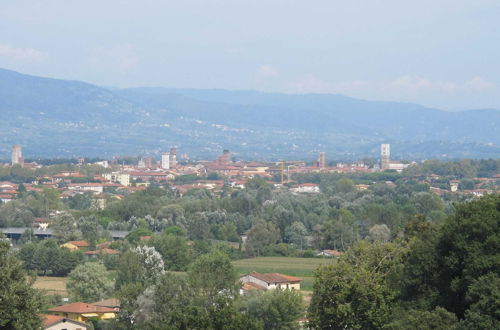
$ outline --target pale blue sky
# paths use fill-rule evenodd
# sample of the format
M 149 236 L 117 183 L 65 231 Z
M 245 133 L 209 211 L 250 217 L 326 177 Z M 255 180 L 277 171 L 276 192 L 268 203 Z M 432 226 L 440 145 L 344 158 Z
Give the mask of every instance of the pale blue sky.
M 283 0 L 133 0 L 30 0 L 1 0 L 0 5 L 0 67 L 37 75 L 88 81 L 99 85 L 125 87 L 148 86 L 242 89 L 296 93 L 339 93 L 360 98 L 417 102 L 426 105 L 449 109 L 500 107 L 500 0 L 367 0 L 361 1 L 313 0 L 305 1 Z

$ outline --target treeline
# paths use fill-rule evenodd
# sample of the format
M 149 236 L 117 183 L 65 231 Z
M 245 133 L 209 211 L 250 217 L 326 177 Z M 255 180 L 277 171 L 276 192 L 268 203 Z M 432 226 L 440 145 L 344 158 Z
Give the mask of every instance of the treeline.
M 449 199 L 441 199 L 429 191 L 429 186 L 410 181 L 398 180 L 394 186 L 386 185 L 385 180 L 364 191 L 355 190 L 354 180 L 332 176 L 331 182 L 323 182 L 323 193 L 314 195 L 294 194 L 284 190 L 276 189 L 261 179 L 255 178 L 249 181 L 244 190 L 236 190 L 225 196 L 217 197 L 205 190 L 191 190 L 181 198 L 169 191 L 153 188 L 127 196 L 121 200 L 110 201 L 107 208 L 99 214 L 108 221 L 108 229 L 134 230 L 140 225 L 154 232 L 173 226 L 181 228 L 189 239 L 195 240 L 218 239 L 238 242 L 240 235 L 244 234 L 248 236 L 246 251 L 248 255 L 262 255 L 270 254 L 287 255 L 297 250 L 304 250 L 309 248 L 346 250 L 357 241 L 366 237 L 369 233 L 370 228 L 376 225 L 385 225 L 389 229 L 391 237 L 396 236 L 413 216 L 420 214 L 431 222 L 441 222 L 453 209 L 454 198 L 450 194 Z M 278 245 L 286 243 L 286 247 Z
M 500 325 L 500 195 L 493 195 L 459 205 L 454 213 L 440 225 L 428 222 L 421 217 L 416 217 L 406 225 L 402 236 L 389 243 L 376 239 L 372 244 L 365 241 L 358 243 L 335 263 L 318 269 L 309 314 L 309 326 L 315 329 L 498 329 Z
M 448 162 L 433 160 L 428 160 L 421 164 L 409 166 L 404 172 L 405 175 L 427 175 L 434 174 L 454 177 L 458 179 L 464 178 L 485 177 L 491 177 L 497 174 L 500 174 L 500 159 L 483 159 L 479 160 L 469 159 L 464 159 L 464 160 Z
M 67 240 L 84 238 L 93 242 L 107 240 L 109 230 L 141 231 L 146 236 L 174 227 L 181 231 L 186 238 L 193 241 L 218 240 L 239 243 L 243 234 L 248 238 L 241 251 L 248 256 L 263 255 L 311 255 L 311 249 L 334 249 L 345 251 L 358 241 L 367 237 L 375 226 L 384 226 L 389 239 L 399 235 L 409 220 L 418 214 L 430 222 L 439 223 L 454 210 L 453 203 L 461 198 L 451 194 L 439 197 L 428 190 L 430 186 L 406 179 L 395 180 L 395 184 L 386 184 L 385 177 L 365 191 L 358 191 L 352 179 L 330 175 L 321 179 L 322 194 L 294 194 L 286 190 L 276 188 L 259 178 L 251 179 L 243 190 L 231 190 L 228 186 L 218 195 L 203 189 L 192 189 L 181 197 L 168 188 L 153 187 L 127 195 L 120 199 L 108 198 L 106 207 L 103 211 L 96 208 L 89 194 L 78 195 L 61 201 L 56 190 L 46 189 L 39 193 L 26 193 L 22 198 L 0 206 L 0 226 L 28 226 L 34 217 L 43 216 L 48 210 L 61 210 L 65 211 L 51 218 L 53 228 L 61 239 Z

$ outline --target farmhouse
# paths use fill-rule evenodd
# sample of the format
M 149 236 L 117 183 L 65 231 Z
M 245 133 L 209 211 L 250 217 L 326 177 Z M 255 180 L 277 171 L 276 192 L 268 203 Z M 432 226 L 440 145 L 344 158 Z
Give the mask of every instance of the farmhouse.
M 264 274 L 256 272 L 252 272 L 248 274 L 241 277 L 240 280 L 243 284 L 243 289 L 245 292 L 245 287 L 249 290 L 255 289 L 262 290 L 281 289 L 285 289 L 300 290 L 300 282 L 303 280 L 299 278 L 278 273 L 266 273 Z

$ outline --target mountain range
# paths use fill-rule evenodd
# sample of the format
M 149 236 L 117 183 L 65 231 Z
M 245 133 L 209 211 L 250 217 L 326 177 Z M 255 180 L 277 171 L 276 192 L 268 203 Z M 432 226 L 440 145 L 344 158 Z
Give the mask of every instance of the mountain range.
M 461 158 L 500 158 L 500 110 L 490 109 L 450 112 L 409 103 L 370 101 L 356 99 L 342 95 L 322 94 L 287 94 L 209 89 L 152 88 L 146 87 L 122 89 L 106 88 L 82 82 L 38 77 L 0 69 L 0 158 L 8 159 L 11 144 L 23 144 L 25 157 L 63 157 L 96 156 L 109 158 L 115 155 L 157 155 L 175 145 L 180 153 L 196 159 L 212 159 L 224 149 L 229 149 L 237 159 L 259 159 L 263 160 L 296 159 L 314 160 L 319 151 L 325 151 L 329 159 L 343 160 L 378 157 L 380 143 L 391 143 L 391 156 L 396 159 Z

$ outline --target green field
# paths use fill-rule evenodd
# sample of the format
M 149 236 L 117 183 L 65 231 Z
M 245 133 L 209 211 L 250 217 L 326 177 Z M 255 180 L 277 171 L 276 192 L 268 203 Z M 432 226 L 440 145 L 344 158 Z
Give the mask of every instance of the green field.
M 298 277 L 303 279 L 301 285 L 301 289 L 305 291 L 311 291 L 313 286 L 314 278 L 314 271 L 319 265 L 331 263 L 333 259 L 310 258 L 278 257 L 260 257 L 256 258 L 243 259 L 232 262 L 234 266 L 240 275 L 242 275 L 254 271 L 262 273 L 271 273 L 275 272 Z

